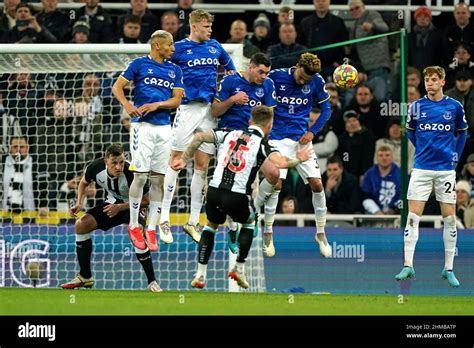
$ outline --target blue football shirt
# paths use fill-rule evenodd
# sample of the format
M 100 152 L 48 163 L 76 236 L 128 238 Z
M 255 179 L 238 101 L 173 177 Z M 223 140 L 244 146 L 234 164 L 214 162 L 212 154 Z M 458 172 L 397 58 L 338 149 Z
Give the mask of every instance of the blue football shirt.
M 126 69 L 120 76 L 128 81 L 134 81 L 134 104 L 137 108 L 145 104 L 168 100 L 172 97 L 173 89 L 184 89 L 181 69 L 176 65 L 169 61 L 165 61 L 162 63 L 157 62 L 149 56 L 142 56 L 131 61 Z M 170 109 L 158 109 L 145 116 L 138 118 L 132 118 L 131 122 L 146 122 L 157 125 L 166 125 L 170 124 Z
M 269 75 L 275 85 L 277 104 L 274 113 L 274 121 L 273 128 L 270 134 L 270 139 L 279 140 L 289 138 L 296 141 L 308 131 L 308 125 L 310 112 L 314 105 L 322 104 L 330 98 L 325 86 L 325 82 L 320 74 L 315 74 L 310 82 L 303 85 L 297 84 L 293 76 L 295 68 L 288 68 L 272 70 Z
M 183 105 L 193 101 L 212 102 L 216 94 L 216 90 L 218 66 L 221 65 L 227 70 L 236 70 L 234 65 L 230 57 L 220 43 L 213 39 L 200 43 L 191 40 L 187 38 L 175 43 L 175 51 L 171 59 L 176 64 L 182 69 L 184 78 L 185 94 L 185 98 L 183 98 Z
M 276 97 L 274 84 L 271 79 L 266 78 L 262 84 L 249 83 L 239 72 L 235 74 L 224 77 L 219 85 L 215 99 L 221 102 L 225 101 L 233 95 L 241 91 L 245 92 L 249 96 L 249 101 L 244 104 L 234 104 L 219 118 L 218 127 L 232 130 L 241 129 L 245 129 L 249 126 L 249 122 L 252 108 L 256 106 L 263 105 L 273 108 L 276 104 Z
M 440 101 L 433 101 L 426 96 L 416 101 L 409 106 L 406 128 L 410 131 L 414 131 L 416 140 L 414 168 L 419 169 L 428 170 L 443 171 L 454 170 L 454 161 L 456 141 L 455 131 L 465 131 L 468 127 L 463 107 L 459 102 L 447 96 L 444 95 Z

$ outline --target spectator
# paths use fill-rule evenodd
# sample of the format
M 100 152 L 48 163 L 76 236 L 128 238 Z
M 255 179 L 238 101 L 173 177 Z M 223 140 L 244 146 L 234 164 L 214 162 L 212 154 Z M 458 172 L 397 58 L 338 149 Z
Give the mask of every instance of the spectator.
M 83 44 L 84 43 L 89 43 L 90 29 L 88 22 L 84 19 L 85 20 L 80 20 L 76 22 L 73 26 L 72 33 L 72 38 L 71 43 Z
M 41 207 L 39 212 L 42 216 L 46 202 L 35 202 L 35 195 L 42 190 L 41 182 L 37 177 L 36 165 L 29 153 L 29 148 L 26 137 L 21 136 L 19 137 L 11 137 L 10 142 L 9 154 L 5 159 L 4 163 L 3 182 L 3 210 L 9 211 L 15 213 L 19 213 L 23 211 L 34 211 L 38 205 Z
M 124 44 L 131 43 L 142 43 L 140 40 L 141 25 L 141 21 L 140 17 L 133 15 L 127 15 L 124 20 L 121 37 L 118 39 L 118 43 Z
M 455 82 L 455 86 L 445 92 L 445 94 L 457 100 L 463 104 L 464 109 L 467 122 L 468 123 L 470 132 L 472 133 L 474 129 L 474 92 L 472 86 L 472 77 L 468 70 L 461 70 L 456 73 Z
M 86 5 L 82 7 L 75 11 L 74 20 L 85 20 L 89 24 L 90 30 L 90 34 L 88 38 L 91 43 L 108 43 L 113 42 L 115 37 L 114 32 L 112 25 L 112 20 L 110 16 L 99 4 L 100 0 L 86 0 Z
M 285 180 L 283 180 L 281 191 L 279 195 L 279 201 L 277 207 L 277 211 L 280 211 L 282 209 L 282 205 L 284 198 L 290 196 L 294 196 L 299 204 L 297 208 L 296 213 L 314 213 L 314 209 L 312 203 L 312 192 L 307 184 L 306 185 L 300 176 L 295 168 L 290 168 L 288 172 L 287 176 Z
M 357 43 L 353 47 L 362 65 L 368 76 L 368 83 L 375 92 L 375 98 L 379 101 L 387 100 L 390 90 L 389 80 L 390 82 L 390 60 L 388 42 L 387 36 L 378 39 Z M 370 10 L 366 10 L 363 1 L 359 0 L 349 0 L 349 9 L 351 17 L 355 20 L 354 24 L 354 28 L 351 32 L 350 39 L 362 38 L 387 32 L 389 28 L 378 12 Z
M 67 37 L 69 30 L 69 18 L 66 14 L 61 11 L 57 9 L 58 0 L 41 0 L 43 8 L 36 16 L 38 23 L 48 30 L 56 39 L 58 43 L 59 42 L 64 43 L 68 41 Z
M 462 171 L 458 174 L 457 180 L 462 180 L 467 181 L 472 186 L 470 187 L 474 188 L 474 153 L 471 153 L 467 158 L 466 163 L 463 167 Z M 471 191 L 471 198 L 474 198 L 474 189 L 473 189 Z
M 471 198 L 470 193 L 472 191 L 471 184 L 467 181 L 462 180 L 457 182 L 456 187 L 456 215 L 458 219 L 458 222 L 461 222 L 464 228 L 474 228 L 474 198 Z
M 243 44 L 243 56 L 249 59 L 254 54 L 260 52 L 259 48 L 253 45 L 247 37 L 247 27 L 245 22 L 241 20 L 236 20 L 231 24 L 230 33 L 231 38 L 227 40 L 226 43 L 239 43 Z
M 327 170 L 323 173 L 322 178 L 323 185 L 325 189 L 327 209 L 329 214 L 355 214 L 361 212 L 361 195 L 359 183 L 356 177 L 344 170 L 343 161 L 337 156 L 331 156 L 327 162 Z
M 342 115 L 342 104 L 339 95 L 339 90 L 333 82 L 328 82 L 330 83 L 326 83 L 326 88 L 330 96 L 331 112 L 331 117 L 328 122 L 331 126 L 333 132 L 338 136 L 342 134 L 344 130 Z
M 432 12 L 427 6 L 420 6 L 415 12 L 414 16 L 416 24 L 413 28 L 412 32 L 408 34 L 408 64 L 422 70 L 427 66 L 440 65 L 443 57 L 439 54 L 442 52 L 442 34 L 432 23 Z
M 408 85 L 407 90 L 407 102 L 410 104 L 421 98 L 420 91 L 419 93 L 419 89 L 412 85 Z
M 125 109 L 122 109 L 120 120 L 120 125 L 112 125 L 112 136 L 106 147 L 113 144 L 121 144 L 124 150 L 125 157 L 130 160 L 130 128 L 131 120 L 130 116 Z
M 349 105 L 345 110 L 353 110 L 360 116 L 359 120 L 361 124 L 371 130 L 377 140 L 385 136 L 389 117 L 381 115 L 380 103 L 375 98 L 372 88 L 364 84 L 359 84 L 355 90 L 355 96 Z M 339 129 L 335 132 L 341 134 L 343 130 Z M 340 121 L 339 125 L 343 123 Z
M 55 204 L 57 211 L 62 212 L 68 212 L 71 206 L 75 205 L 77 190 L 79 183 L 84 175 L 81 174 L 69 179 L 61 184 L 56 196 L 56 204 Z M 83 208 L 86 211 L 95 206 L 96 196 L 100 197 L 98 196 L 96 188 L 95 181 L 86 187 Z
M 424 88 L 424 83 L 420 83 L 422 82 L 421 73 L 417 68 L 410 66 L 408 66 L 407 71 L 407 85 L 410 86 L 414 86 L 418 91 L 421 96 L 425 96 L 426 92 Z
M 179 21 L 178 16 L 176 12 L 170 11 L 165 11 L 161 17 L 161 29 L 167 31 L 171 34 L 172 34 L 174 41 L 178 41 L 185 38 L 184 36 L 182 37 L 178 36 L 179 26 Z
M 317 155 L 320 172 L 322 173 L 326 171 L 326 164 L 329 157 L 333 156 L 338 147 L 338 139 L 336 135 L 333 131 L 330 123 L 326 123 L 324 127 L 315 135 L 312 142 L 314 151 Z M 315 108 L 311 111 L 310 118 L 311 121 L 310 128 L 319 117 L 321 112 L 319 108 Z
M 280 39 L 279 38 L 280 26 L 283 24 L 294 24 L 294 12 L 291 8 L 287 6 L 284 6 L 279 9 L 277 22 L 273 24 L 273 25 L 270 30 L 269 36 L 270 44 L 275 44 L 279 43 Z
M 93 74 L 87 74 L 83 81 L 82 91 L 81 95 L 75 98 L 73 107 L 74 113 L 74 130 L 73 134 L 74 138 L 74 152 L 76 156 L 76 166 L 75 171 L 77 172 L 83 169 L 85 165 L 95 158 L 98 158 L 102 152 L 102 116 L 103 106 L 100 94 L 100 80 Z
M 401 123 L 399 119 L 393 119 L 389 121 L 388 127 L 387 136 L 376 141 L 375 150 L 374 164 L 377 164 L 378 150 L 383 147 L 389 147 L 392 152 L 393 162 L 399 167 L 401 167 L 401 144 L 402 130 Z M 408 171 L 411 172 L 413 165 L 415 149 L 412 143 L 408 141 Z
M 470 75 L 474 77 L 474 62 L 471 61 L 470 47 L 467 45 L 462 43 L 457 45 L 455 49 L 454 56 L 454 60 L 448 67 L 446 71 L 446 83 L 444 88 L 447 89 L 454 87 L 455 83 L 455 77 L 457 72 L 464 70 L 469 71 Z
M 189 15 L 193 10 L 192 6 L 194 1 L 190 0 L 178 0 L 178 7 L 176 11 L 179 21 L 178 37 L 180 37 L 184 38 L 188 36 L 189 36 L 190 32 L 189 19 Z
M 267 53 L 271 59 L 272 63 L 272 69 L 284 68 L 289 67 L 295 66 L 299 61 L 299 57 L 303 51 L 307 48 L 304 46 L 296 43 L 296 37 L 297 35 L 296 30 L 293 24 L 281 24 L 279 33 L 280 43 L 273 45 L 269 45 Z M 298 54 L 291 54 L 296 52 Z
M 16 24 L 16 8 L 20 3 L 21 0 L 4 0 L 4 5 L 0 12 L 0 42 L 8 42 L 6 37 L 9 32 Z
M 298 202 L 296 197 L 292 196 L 286 196 L 281 200 L 280 204 L 280 208 L 277 212 L 283 214 L 293 215 L 298 213 Z M 294 220 L 285 220 L 277 219 L 279 220 L 275 221 L 274 225 L 279 226 L 294 226 L 296 225 Z
M 398 205 L 400 202 L 401 180 L 401 174 L 400 169 L 393 161 L 393 157 L 391 148 L 387 146 L 382 146 L 376 151 L 377 160 L 377 164 L 370 168 L 364 175 L 362 185 L 363 206 L 366 213 L 374 215 L 396 214 L 399 210 Z
M 309 48 L 313 48 L 348 40 L 348 32 L 343 20 L 339 17 L 329 12 L 330 4 L 330 0 L 314 0 L 315 13 L 303 18 L 298 29 L 298 42 Z M 322 69 L 320 73 L 325 79 L 332 75 L 333 69 L 343 63 L 345 54 L 343 47 L 339 47 L 315 52 L 321 60 L 322 65 Z
M 253 45 L 259 48 L 260 51 L 265 53 L 270 43 L 269 36 L 270 26 L 270 22 L 268 18 L 264 13 L 260 13 L 254 21 L 253 26 L 254 33 L 250 36 L 250 40 Z
M 446 62 L 451 62 L 453 58 L 453 53 L 457 44 L 462 43 L 474 48 L 474 27 L 470 21 L 470 15 L 469 7 L 466 3 L 459 2 L 454 7 L 454 11 L 453 13 L 456 23 L 447 27 L 444 32 L 443 39 L 443 51 L 446 56 Z
M 32 7 L 25 3 L 20 3 L 17 7 L 15 12 L 16 24 L 7 34 L 7 42 L 14 43 L 56 43 L 57 39 L 49 30 L 39 24 L 37 20 L 33 15 Z
M 118 26 L 119 32 L 123 32 L 122 31 L 126 17 L 130 15 L 137 16 L 141 19 L 141 29 L 139 38 L 140 42 L 144 43 L 148 42 L 153 32 L 158 29 L 158 25 L 159 19 L 147 8 L 148 2 L 147 0 L 130 0 L 130 4 L 131 8 L 126 15 L 119 17 Z
M 22 134 L 21 129 L 18 118 L 13 115 L 10 115 L 3 105 L 3 102 L 0 98 L 0 118 L 2 121 L 0 128 L 0 155 L 8 154 L 9 148 L 10 138 L 13 136 L 19 136 Z
M 375 146 L 375 139 L 373 133 L 363 125 L 362 127 L 359 118 L 359 114 L 355 111 L 349 110 L 344 113 L 345 131 L 338 139 L 339 143 L 338 149 L 336 153 L 343 161 L 345 170 L 356 176 L 360 180 L 363 174 L 372 166 Z

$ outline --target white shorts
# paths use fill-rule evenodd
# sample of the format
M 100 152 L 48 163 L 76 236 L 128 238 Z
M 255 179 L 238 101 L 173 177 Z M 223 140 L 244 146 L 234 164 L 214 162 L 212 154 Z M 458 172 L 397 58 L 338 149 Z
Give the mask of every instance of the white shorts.
M 217 120 L 211 116 L 211 103 L 193 102 L 178 107 L 173 126 L 171 146 L 171 149 L 175 151 L 185 151 L 187 146 L 192 140 L 194 133 L 196 132 L 209 130 L 217 127 Z M 212 143 L 204 143 L 198 148 L 203 152 L 211 155 L 215 155 L 215 145 Z
M 448 171 L 437 171 L 417 169 L 413 169 L 409 183 L 407 197 L 408 200 L 427 201 L 434 187 L 437 202 L 456 204 L 456 190 L 455 186 L 456 180 L 456 174 L 454 170 Z
M 130 149 L 132 158 L 131 163 L 130 170 L 138 172 L 146 172 L 153 171 L 164 175 L 166 172 L 170 157 L 170 149 L 171 127 L 170 125 L 155 125 L 145 122 L 132 122 L 130 130 Z
M 321 178 L 321 174 L 320 172 L 319 165 L 316 154 L 313 153 L 312 157 L 308 160 L 297 165 L 296 168 L 299 174 L 302 178 L 305 184 L 308 184 L 307 178 Z M 281 154 L 281 155 L 292 158 L 296 158 L 296 153 L 298 145 L 298 142 L 290 139 L 284 139 L 280 140 L 269 140 L 270 145 L 277 149 Z M 280 179 L 286 179 L 288 169 L 280 169 Z M 312 146 L 310 144 L 306 146 Z

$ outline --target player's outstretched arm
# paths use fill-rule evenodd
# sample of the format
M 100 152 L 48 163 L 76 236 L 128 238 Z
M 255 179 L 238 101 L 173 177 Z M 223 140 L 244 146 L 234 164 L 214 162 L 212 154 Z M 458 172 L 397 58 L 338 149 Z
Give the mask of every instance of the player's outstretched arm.
M 83 176 L 80 181 L 78 186 L 77 197 L 76 203 L 75 206 L 70 208 L 69 211 L 71 215 L 72 216 L 76 218 L 77 218 L 77 214 L 82 208 L 82 204 L 84 200 L 85 196 L 86 188 L 91 184 L 86 181 L 84 176 Z
M 124 92 L 124 88 L 129 82 L 128 80 L 121 76 L 119 76 L 119 77 L 114 84 L 112 88 L 113 93 L 116 98 L 125 109 L 129 115 L 133 118 L 136 117 L 141 117 L 140 112 L 126 97 Z
M 296 153 L 296 158 L 291 158 L 284 156 L 282 156 L 279 152 L 275 152 L 270 155 L 268 159 L 279 168 L 289 168 L 297 166 L 298 164 L 307 160 L 313 155 L 314 151 L 312 146 L 306 146 L 301 149 L 298 144 L 298 149 Z
M 180 170 L 185 168 L 186 164 L 189 160 L 189 159 L 193 158 L 194 154 L 202 143 L 206 142 L 211 143 L 215 142 L 215 136 L 213 130 L 209 130 L 204 132 L 199 132 L 195 134 L 191 142 L 180 158 L 172 162 L 171 167 L 174 170 Z

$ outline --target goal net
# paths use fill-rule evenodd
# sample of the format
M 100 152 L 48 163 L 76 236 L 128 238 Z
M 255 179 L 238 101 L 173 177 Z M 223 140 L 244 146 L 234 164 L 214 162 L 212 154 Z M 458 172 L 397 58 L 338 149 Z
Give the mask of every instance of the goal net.
M 2 116 L 0 152 L 2 156 L 0 194 L 2 198 L 0 248 L 0 286 L 43 287 L 57 287 L 63 282 L 72 278 L 78 270 L 75 249 L 74 222 L 66 211 L 75 201 L 77 186 L 85 166 L 91 161 L 102 156 L 107 146 L 120 142 L 129 156 L 129 118 L 112 94 L 112 84 L 131 59 L 149 52 L 149 45 L 46 45 L 3 45 L 0 57 L 0 112 Z M 190 204 L 190 183 L 193 170 L 190 166 L 180 173 L 177 190 L 171 207 L 174 241 L 171 245 L 161 244 L 159 252 L 152 254 L 157 278 L 165 290 L 187 290 L 197 267 L 197 246 L 181 229 L 186 222 Z M 92 233 L 93 248 L 92 269 L 96 288 L 113 289 L 146 289 L 147 281 L 128 238 L 126 226 L 119 226 L 106 232 L 96 231 Z M 227 273 L 236 257 L 228 252 L 225 233 L 220 230 L 216 235 L 215 247 L 208 269 L 207 291 L 236 291 L 237 287 L 227 279 Z M 261 248 L 262 240 L 260 231 L 251 248 L 246 268 L 250 283 L 250 291 L 265 291 L 265 281 Z M 105 194 L 97 188 L 89 187 L 84 211 L 100 202 Z M 224 45 L 238 67 L 242 67 L 242 45 Z M 133 86 L 127 92 L 130 99 L 133 95 Z M 202 213 L 201 224 L 206 221 Z M 25 143 L 18 136 L 27 139 Z

